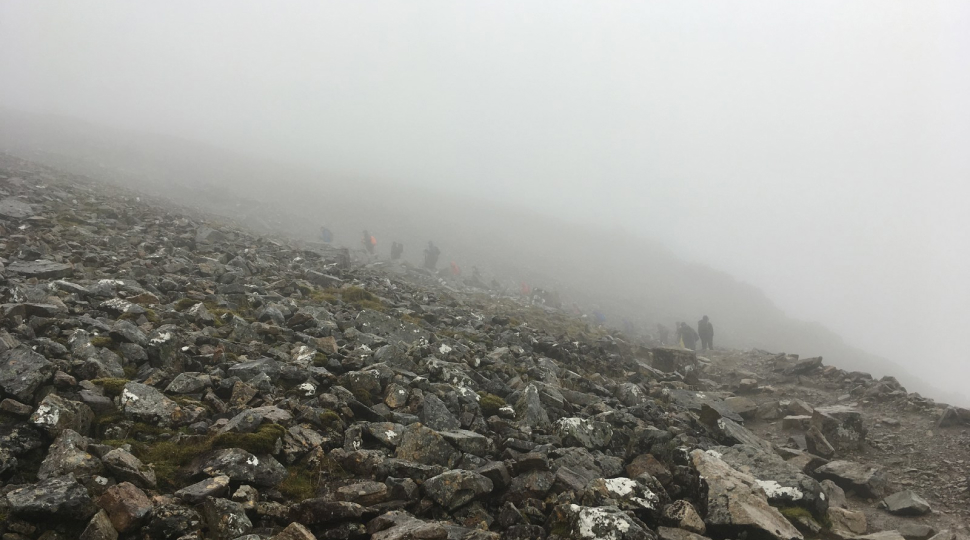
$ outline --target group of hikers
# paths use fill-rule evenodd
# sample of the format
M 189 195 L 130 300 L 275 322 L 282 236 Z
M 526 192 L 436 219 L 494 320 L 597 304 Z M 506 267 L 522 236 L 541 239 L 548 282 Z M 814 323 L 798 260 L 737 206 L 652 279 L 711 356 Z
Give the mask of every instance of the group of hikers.
M 701 350 L 713 350 L 714 328 L 707 315 L 704 315 L 702 319 L 698 321 L 696 330 L 686 323 L 682 322 L 675 323 L 676 330 L 674 344 L 693 350 L 697 350 L 697 342 L 701 341 Z M 668 344 L 669 332 L 667 328 L 662 325 L 658 325 L 658 336 L 661 343 Z
M 441 250 L 430 240 L 427 247 L 424 251 L 424 267 L 429 270 L 436 271 Z M 368 230 L 363 230 L 363 237 L 361 241 L 368 255 L 375 255 L 377 243 L 376 237 L 371 234 Z M 391 246 L 391 260 L 400 260 L 404 251 L 404 244 L 394 241 Z M 460 269 L 455 262 L 451 262 L 451 270 L 454 275 L 460 275 Z M 328 233 L 326 229 L 322 229 Z

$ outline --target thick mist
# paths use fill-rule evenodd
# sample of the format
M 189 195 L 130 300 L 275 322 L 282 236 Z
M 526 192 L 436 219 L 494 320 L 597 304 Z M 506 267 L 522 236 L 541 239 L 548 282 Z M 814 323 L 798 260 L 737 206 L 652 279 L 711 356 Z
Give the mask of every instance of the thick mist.
M 970 154 L 970 69 L 970 9 L 964 3 L 828 2 L 784 5 L 773 2 L 711 3 L 432 2 L 386 3 L 291 2 L 283 4 L 236 2 L 203 3 L 0 3 L 0 108 L 90 121 L 57 149 L 81 157 L 85 139 L 100 137 L 99 125 L 186 139 L 184 146 L 166 150 L 148 173 L 149 141 L 172 145 L 170 138 L 134 137 L 148 146 L 97 144 L 85 150 L 107 170 L 140 158 L 142 178 L 234 187 L 232 195 L 266 204 L 267 221 L 286 213 L 286 231 L 313 230 L 325 221 L 353 242 L 362 227 L 407 241 L 411 256 L 427 238 L 436 238 L 448 254 L 504 275 L 527 273 L 574 292 L 587 303 L 610 302 L 621 316 L 653 321 L 710 315 L 732 345 L 769 347 L 807 354 L 830 350 L 838 339 L 813 325 L 771 323 L 787 317 L 818 322 L 853 346 L 894 361 L 937 387 L 964 396 L 970 361 L 960 341 L 970 323 L 970 254 L 967 249 Z M 273 160 L 258 168 L 225 163 L 232 156 Z M 8 146 L 27 146 L 7 122 L 3 137 Z M 56 145 L 49 135 L 35 141 Z

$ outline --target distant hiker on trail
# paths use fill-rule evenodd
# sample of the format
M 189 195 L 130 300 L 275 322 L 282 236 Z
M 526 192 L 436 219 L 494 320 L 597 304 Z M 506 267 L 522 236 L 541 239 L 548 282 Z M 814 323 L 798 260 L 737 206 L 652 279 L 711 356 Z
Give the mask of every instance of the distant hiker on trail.
M 424 249 L 425 259 L 425 267 L 432 271 L 436 269 L 437 262 L 440 255 L 440 249 L 432 243 L 434 242 L 428 241 L 428 248 Z
M 399 260 L 403 253 L 403 245 L 393 241 L 391 249 L 391 260 Z
M 461 270 L 459 266 L 458 266 L 456 262 L 452 261 L 450 265 L 451 272 L 454 277 L 460 277 L 461 275 Z
M 367 230 L 364 230 L 362 242 L 365 248 L 370 255 L 374 255 L 375 251 L 377 241 L 375 237 L 370 234 Z
M 696 345 L 699 338 L 698 334 L 694 330 L 693 328 L 685 323 L 681 322 L 679 328 L 679 332 L 680 342 L 683 347 L 693 350 L 696 350 Z
M 702 350 L 713 350 L 713 341 L 714 331 L 712 323 L 709 321 L 708 316 L 704 315 L 702 319 L 698 323 L 698 332 L 702 345 Z
M 326 227 L 321 227 L 320 231 L 321 233 L 321 240 L 325 243 L 330 244 L 333 240 L 333 233 Z

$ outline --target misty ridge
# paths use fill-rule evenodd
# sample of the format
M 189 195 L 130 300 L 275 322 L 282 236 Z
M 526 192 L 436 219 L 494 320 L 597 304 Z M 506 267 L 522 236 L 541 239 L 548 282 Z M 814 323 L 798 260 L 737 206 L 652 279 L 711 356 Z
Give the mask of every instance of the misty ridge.
M 86 176 L 153 193 L 206 214 L 225 216 L 258 232 L 317 242 L 321 225 L 335 232 L 335 244 L 359 250 L 363 229 L 376 236 L 378 257 L 387 261 L 392 241 L 404 243 L 403 259 L 420 266 L 424 247 L 430 239 L 443 250 L 439 269 L 454 261 L 467 272 L 478 267 L 486 281 L 494 279 L 511 294 L 523 283 L 558 292 L 566 306 L 576 303 L 584 312 L 602 311 L 608 327 L 619 329 L 633 327 L 640 336 L 656 335 L 658 323 L 671 329 L 678 320 L 693 326 L 702 315 L 709 315 L 717 330 L 716 346 L 824 356 L 826 363 L 879 376 L 892 375 L 914 391 L 954 403 L 968 403 L 963 396 L 947 392 L 920 378 L 914 370 L 860 350 L 822 324 L 792 319 L 759 289 L 708 266 L 684 260 L 659 241 L 622 230 L 578 224 L 564 217 L 531 210 L 542 201 L 515 199 L 507 205 L 395 183 L 393 179 L 361 178 L 258 159 L 215 147 L 170 137 L 115 129 L 62 117 L 34 115 L 6 110 L 0 114 L 0 150 Z

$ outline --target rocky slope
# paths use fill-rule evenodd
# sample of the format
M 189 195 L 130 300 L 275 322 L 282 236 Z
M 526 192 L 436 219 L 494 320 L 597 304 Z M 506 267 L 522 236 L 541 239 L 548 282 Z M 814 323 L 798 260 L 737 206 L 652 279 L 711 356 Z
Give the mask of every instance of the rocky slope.
M 646 539 L 867 537 L 950 540 L 966 534 L 967 411 L 944 407 L 907 392 L 891 379 L 877 381 L 808 359 L 759 352 L 719 352 L 702 359 L 687 351 L 631 342 L 566 315 L 459 283 L 445 284 L 419 269 L 378 265 L 350 267 L 339 257 L 214 223 L 165 203 L 8 157 L 0 160 L 0 522 L 4 540 L 77 538 L 214 539 Z

